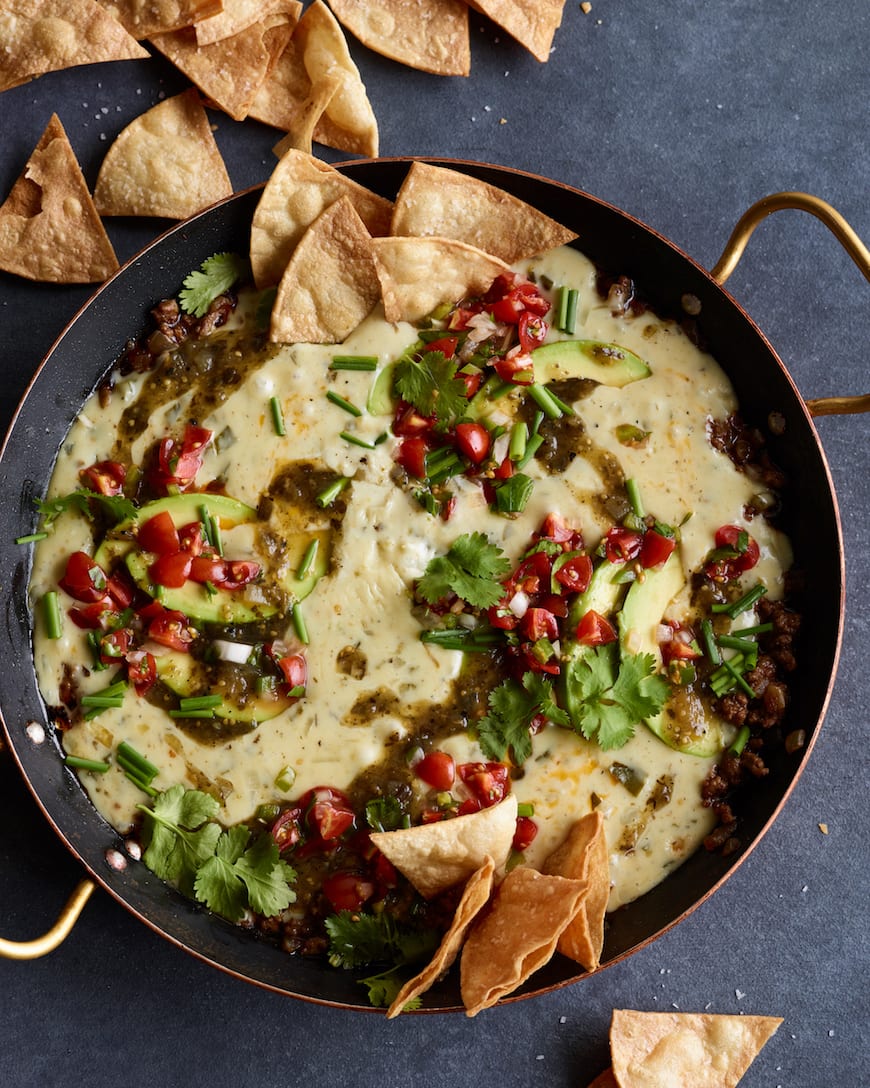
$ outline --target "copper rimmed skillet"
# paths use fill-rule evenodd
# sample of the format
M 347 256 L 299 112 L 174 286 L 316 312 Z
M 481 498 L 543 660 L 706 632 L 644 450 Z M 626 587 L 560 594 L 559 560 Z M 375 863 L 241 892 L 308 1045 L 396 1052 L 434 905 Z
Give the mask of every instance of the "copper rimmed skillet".
M 60 337 L 32 380 L 10 428 L 0 459 L 0 493 L 13 497 L 0 514 L 0 582 L 4 587 L 4 621 L 0 626 L 0 705 L 11 751 L 45 816 L 88 872 L 51 933 L 25 945 L 0 940 L 0 955 L 24 959 L 44 954 L 63 940 L 97 883 L 146 924 L 200 958 L 242 979 L 313 1002 L 361 1008 L 363 991 L 352 974 L 286 955 L 193 905 L 134 862 L 115 869 L 106 861 L 110 851 L 123 851 L 123 844 L 93 809 L 74 777 L 62 766 L 54 737 L 35 743 L 31 724 L 46 721 L 33 670 L 27 593 L 30 550 L 12 542 L 35 528 L 34 498 L 43 495 L 59 445 L 84 401 L 159 299 L 176 293 L 185 275 L 213 253 L 224 250 L 247 251 L 249 225 L 260 189 L 237 195 L 164 234 L 100 288 Z M 709 273 L 655 231 L 603 201 L 557 182 L 503 168 L 453 160 L 442 163 L 494 183 L 544 210 L 578 233 L 582 250 L 607 271 L 632 276 L 658 309 L 677 314 L 687 293 L 700 301 L 699 327 L 711 351 L 730 376 L 747 419 L 763 427 L 774 410 L 786 420 L 783 434 L 769 438 L 773 457 L 800 486 L 788 494 L 788 525 L 797 558 L 822 555 L 801 604 L 807 629 L 814 631 L 813 655 L 795 677 L 789 729 L 804 729 L 808 741 L 800 753 L 775 759 L 769 776 L 742 807 L 745 849 L 728 859 L 700 851 L 653 891 L 609 918 L 603 963 L 618 962 L 677 923 L 711 894 L 757 843 L 789 795 L 812 748 L 828 703 L 840 649 L 844 594 L 842 541 L 837 503 L 825 457 L 811 418 L 812 413 L 868 410 L 870 398 L 805 403 L 764 335 L 721 286 L 736 264 L 755 225 L 769 213 L 784 207 L 803 208 L 826 222 L 870 280 L 870 254 L 839 214 L 823 202 L 800 193 L 777 194 L 754 205 L 738 224 L 717 267 Z M 395 195 L 411 160 L 393 159 L 351 163 L 340 168 L 358 182 L 386 196 Z M 516 995 L 525 997 L 579 980 L 575 964 L 557 957 Z M 457 981 L 451 976 L 433 989 L 424 1001 L 428 1010 L 451 1010 L 460 1006 Z

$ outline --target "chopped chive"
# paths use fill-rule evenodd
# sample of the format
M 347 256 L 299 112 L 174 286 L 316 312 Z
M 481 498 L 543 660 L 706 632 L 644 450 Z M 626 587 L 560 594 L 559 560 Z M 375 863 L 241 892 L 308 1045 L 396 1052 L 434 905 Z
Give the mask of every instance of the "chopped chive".
M 151 786 L 150 781 L 144 779 L 139 775 L 124 767 L 124 773 L 128 780 L 152 798 L 157 796 L 158 792 L 155 788 Z
M 109 763 L 105 761 L 98 761 L 72 755 L 66 755 L 64 759 L 65 765 L 75 769 L 91 771 L 95 773 L 104 773 L 108 771 L 110 767 Z
M 519 803 L 517 806 L 517 815 L 521 817 L 525 817 L 529 818 L 534 816 L 534 805 L 531 803 Z
M 734 633 L 739 636 L 746 636 L 762 634 L 770 632 L 773 630 L 773 622 L 768 622 L 766 623 L 758 624 L 751 627 L 743 628 Z
M 518 461 L 524 456 L 528 439 L 528 428 L 525 422 L 519 421 L 512 426 L 508 454 L 509 459 L 514 462 Z
M 733 677 L 737 685 L 751 698 L 756 698 L 756 693 L 750 686 L 744 678 L 741 672 L 737 668 L 733 666 L 731 660 L 725 660 L 723 663 L 725 667 Z
M 427 470 L 437 468 L 440 463 L 451 458 L 456 457 L 456 452 L 450 445 L 442 446 L 427 452 L 425 458 Z
M 296 573 L 297 580 L 302 580 L 309 572 L 316 558 L 319 546 L 319 538 L 314 537 L 309 543 L 303 555 Z
M 278 396 L 272 396 L 270 400 L 270 405 L 274 429 L 277 436 L 284 436 L 286 433 L 282 407 Z
M 569 334 L 573 334 L 575 330 L 579 294 L 577 289 L 570 288 L 567 292 L 567 297 L 564 309 L 564 317 L 560 326 L 563 331 Z M 560 318 L 562 318 L 561 305 L 560 300 Z
M 504 643 L 504 636 L 502 632 L 494 628 L 486 626 L 474 629 L 456 628 L 437 630 L 428 630 L 421 632 L 420 639 L 424 643 L 440 646 L 441 648 L 466 652 L 486 652 Z
M 561 409 L 563 415 L 574 415 L 574 411 L 572 407 L 564 401 L 559 398 L 550 388 L 548 391 L 549 395 L 557 406 Z
M 532 383 L 526 388 L 529 394 L 538 406 L 548 418 L 553 419 L 561 418 L 564 414 L 559 402 L 552 395 L 548 389 L 537 383 Z
M 494 401 L 499 399 L 517 388 L 516 383 L 506 380 L 499 380 L 493 385 L 488 394 L 488 399 Z
M 210 517 L 211 533 L 213 541 L 213 545 L 219 557 L 223 557 L 224 553 L 222 537 L 219 522 L 215 517 Z
M 350 355 L 335 355 L 332 359 L 328 369 L 333 370 L 374 371 L 377 367 L 379 360 L 378 356 Z
M 757 645 L 753 640 L 732 635 L 720 635 L 717 640 L 719 645 L 724 648 L 740 650 L 745 654 L 751 654 L 757 652 Z
M 184 697 L 179 700 L 179 709 L 195 710 L 215 708 L 221 705 L 223 701 L 222 695 L 217 694 L 211 695 Z
M 48 537 L 49 533 L 42 531 L 25 535 L 15 538 L 15 544 L 23 544 L 40 541 Z
M 123 741 L 117 747 L 117 756 L 119 763 L 122 759 L 129 765 L 137 769 L 142 776 L 149 780 L 159 775 L 159 769 L 132 746 L 129 742 Z
M 83 707 L 88 708 L 98 708 L 102 709 L 113 708 L 120 708 L 123 704 L 123 696 L 113 696 L 101 694 L 82 695 L 80 702 Z
M 49 639 L 57 639 L 61 637 L 62 631 L 62 620 L 57 591 L 47 591 L 43 599 L 43 614 L 46 630 L 46 634 Z
M 318 494 L 315 498 L 315 503 L 321 508 L 327 508 L 334 502 L 350 482 L 350 478 L 342 476 L 335 480 Z
M 522 457 L 517 463 L 515 467 L 520 471 L 532 459 L 544 440 L 540 434 L 535 433 L 530 436 L 527 443 L 525 451 Z
M 339 437 L 351 444 L 365 449 L 372 450 L 376 449 L 376 443 L 367 441 L 356 436 L 346 431 L 341 431 Z
M 426 465 L 427 479 L 430 484 L 436 484 L 442 482 L 447 479 L 464 471 L 464 464 L 459 456 L 455 451 L 451 451 L 451 456 L 444 457 L 437 462 L 434 470 L 430 470 L 428 464 Z
M 544 412 L 539 409 L 535 413 L 530 431 L 530 435 L 537 435 L 541 425 L 545 417 Z
M 559 329 L 564 329 L 568 315 L 569 297 L 570 289 L 564 286 L 560 286 L 558 294 L 558 310 L 557 325 Z
M 179 707 L 178 709 L 169 709 L 169 716 L 175 719 L 184 719 L 188 718 L 195 719 L 212 719 L 216 716 L 213 708 L 183 708 Z
M 728 749 L 729 754 L 735 757 L 739 757 L 744 749 L 750 737 L 751 733 L 750 729 L 748 725 L 743 725 L 736 736 L 734 740 Z
M 308 645 L 310 640 L 308 630 L 300 604 L 297 601 L 292 608 L 292 620 L 298 638 L 303 644 Z
M 360 417 L 363 413 L 358 407 L 334 391 L 330 389 L 326 394 L 327 399 L 332 403 L 355 417 Z
M 726 614 L 732 619 L 754 606 L 759 599 L 767 593 L 767 589 L 763 584 L 759 583 L 736 601 L 730 603 L 712 604 L 713 613 Z
M 711 621 L 708 619 L 703 619 L 700 626 L 701 638 L 706 655 L 712 664 L 716 666 L 720 665 L 722 660 L 718 647 L 716 643 Z
M 292 788 L 295 782 L 296 777 L 296 773 L 294 768 L 288 765 L 283 768 L 276 777 L 274 781 L 274 786 L 283 792 L 289 792 Z
M 639 520 L 645 518 L 645 512 L 638 484 L 635 478 L 630 478 L 625 481 L 626 490 L 631 507 L 634 514 Z

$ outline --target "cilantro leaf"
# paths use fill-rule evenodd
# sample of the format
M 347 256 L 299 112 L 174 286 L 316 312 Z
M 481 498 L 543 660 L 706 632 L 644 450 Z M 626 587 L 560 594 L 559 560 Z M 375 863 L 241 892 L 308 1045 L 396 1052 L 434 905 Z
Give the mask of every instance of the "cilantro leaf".
M 134 503 L 123 495 L 109 496 L 87 489 L 79 489 L 67 495 L 48 500 L 36 500 L 36 506 L 43 519 L 43 529 L 49 530 L 60 515 L 68 511 L 75 511 L 93 520 L 93 508 L 95 504 L 112 524 L 137 516 L 137 509 Z
M 615 643 L 586 652 L 569 664 L 567 681 L 574 686 L 580 707 L 575 724 L 587 739 L 595 739 L 603 750 L 608 750 L 621 747 L 631 738 L 638 723 L 657 714 L 662 708 L 670 693 L 670 685 L 655 672 L 655 660 L 651 654 L 624 655 L 619 660 Z
M 444 556 L 432 558 L 417 586 L 419 595 L 431 605 L 454 593 L 475 608 L 487 608 L 498 603 L 504 592 L 499 580 L 510 572 L 510 563 L 498 546 L 491 544 L 483 533 L 476 532 L 458 537 Z
M 235 826 L 220 835 L 213 854 L 197 871 L 194 885 L 196 898 L 207 905 L 213 911 L 232 921 L 238 921 L 243 917 L 246 904 L 245 888 L 234 872 L 234 865 L 241 856 L 249 838 L 249 830 L 240 826 Z
M 398 964 L 410 963 L 430 957 L 439 943 L 439 934 L 434 930 L 417 930 L 399 926 L 387 913 L 376 915 L 361 912 L 342 911 L 325 919 L 325 926 L 330 939 L 328 958 L 332 966 L 351 969 L 368 964 L 380 962 Z
M 537 712 L 544 715 L 548 720 L 554 724 L 566 727 L 570 727 L 570 720 L 568 714 L 558 706 L 554 698 L 552 682 L 547 680 L 543 675 L 527 670 L 523 677 L 523 685 L 528 693 L 536 700 Z
M 240 256 L 233 253 L 225 252 L 213 255 L 205 260 L 199 270 L 191 272 L 183 281 L 184 287 L 179 294 L 179 302 L 184 312 L 199 317 L 204 316 L 213 300 L 225 292 L 246 272 L 247 262 Z
M 244 883 L 251 909 L 267 918 L 279 913 L 296 900 L 295 892 L 287 885 L 295 879 L 296 874 L 292 867 L 280 858 L 280 852 L 271 834 L 261 834 L 254 842 L 236 861 L 233 867 L 235 874 Z
M 464 414 L 468 406 L 465 383 L 457 377 L 457 360 L 448 360 L 440 350 L 423 354 L 419 359 L 412 356 L 404 357 L 398 362 L 395 373 L 395 386 L 401 397 L 424 416 L 436 416 L 439 424 L 443 426 Z
M 515 765 L 521 765 L 532 753 L 530 726 L 535 716 L 542 714 L 555 724 L 569 725 L 568 715 L 558 707 L 553 696 L 552 684 L 539 674 L 527 670 L 521 683 L 509 678 L 491 692 L 488 700 L 490 713 L 478 722 L 478 736 L 482 751 L 489 758 L 502 762 L 510 750 Z
M 221 834 L 220 824 L 209 822 L 219 811 L 219 802 L 199 790 L 186 790 L 179 784 L 158 795 L 151 810 L 143 805 L 138 806 L 148 817 L 151 824 L 150 841 L 143 857 L 146 865 L 160 878 L 177 884 L 184 893 L 192 896 L 196 872 L 214 853 Z
M 391 1006 L 405 981 L 398 972 L 398 967 L 394 967 L 382 973 L 359 980 L 360 984 L 367 987 L 369 999 L 372 1006 L 377 1008 Z M 403 1007 L 403 1011 L 412 1011 L 418 1009 L 422 1006 L 422 998 L 417 996 L 406 1003 Z

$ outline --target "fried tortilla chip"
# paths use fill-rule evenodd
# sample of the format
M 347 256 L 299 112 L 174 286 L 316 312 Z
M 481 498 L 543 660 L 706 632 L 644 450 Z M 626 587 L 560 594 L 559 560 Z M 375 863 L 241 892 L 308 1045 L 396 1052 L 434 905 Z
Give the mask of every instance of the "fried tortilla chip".
M 600 813 L 594 812 L 583 817 L 573 825 L 564 843 L 547 858 L 541 868 L 544 873 L 584 881 L 588 888 L 579 912 L 559 938 L 558 951 L 579 963 L 591 972 L 599 966 L 604 940 L 604 919 L 610 891 L 609 858 L 604 828 L 604 821 Z
M 204 46 L 197 44 L 195 28 L 191 27 L 171 33 L 151 36 L 150 42 L 197 85 L 207 98 L 236 121 L 244 120 L 248 115 L 257 92 L 288 43 L 293 32 L 289 17 L 273 15 L 229 38 Z
M 362 0 L 329 0 L 336 18 L 366 47 L 400 63 L 432 74 L 468 76 L 470 70 L 470 52 L 467 4 L 462 0 L 384 0 L 375 5 Z
M 483 865 L 469 878 L 457 907 L 450 927 L 444 936 L 432 960 L 422 971 L 403 986 L 388 1009 L 387 1017 L 392 1018 L 400 1014 L 407 1004 L 425 992 L 449 970 L 458 955 L 469 928 L 490 897 L 494 878 L 495 864 L 491 857 L 487 857 Z
M 378 154 L 378 131 L 376 119 L 357 68 L 353 62 L 340 26 L 321 0 L 315 0 L 299 21 L 290 44 L 282 54 L 257 95 L 251 108 L 251 117 L 286 131 L 293 130 L 295 114 L 312 98 L 312 87 L 330 77 L 336 76 L 340 84 L 314 128 L 314 139 L 321 143 L 348 152 L 372 157 Z M 279 143 L 277 153 L 281 155 L 286 148 Z
M 330 165 L 310 155 L 291 149 L 281 159 L 265 186 L 253 216 L 251 232 L 250 257 L 255 283 L 259 289 L 278 283 L 300 238 L 325 208 L 343 196 L 347 196 L 371 235 L 388 234 L 392 207 L 392 202 L 373 193 L 341 174 Z
M 195 23 L 196 40 L 200 46 L 209 44 L 229 38 L 271 15 L 286 15 L 294 28 L 301 14 L 303 5 L 295 0 L 223 0 L 223 4 L 218 3 L 208 17 L 189 21 Z
M 103 281 L 119 268 L 118 261 L 95 208 L 77 160 L 59 118 L 53 115 L 22 173 L 0 210 L 0 269 L 33 280 L 60 283 L 86 283 Z
M 548 61 L 555 32 L 561 24 L 565 0 L 535 0 L 534 4 L 523 0 L 468 0 L 470 6 L 487 16 L 506 31 L 541 62 Z
M 576 914 L 585 891 L 585 883 L 556 876 L 548 876 L 522 865 L 512 870 L 497 889 L 488 911 L 472 930 L 462 951 L 460 973 L 461 993 L 467 1016 L 472 1017 L 512 992 L 552 957 L 560 934 Z
M 223 0 L 99 0 L 100 5 L 126 28 L 134 38 L 143 39 L 155 34 L 174 31 L 215 15 L 221 11 Z
M 101 216 L 150 216 L 183 219 L 231 194 L 233 189 L 197 91 L 192 88 L 182 94 L 165 100 L 131 122 L 118 136 L 105 156 L 98 175 L 94 196 L 96 207 Z
M 483 293 L 499 274 L 512 272 L 508 264 L 468 244 L 451 239 L 436 237 L 391 237 L 375 239 L 375 256 L 381 282 L 386 320 L 393 322 L 404 320 L 413 322 L 427 316 L 443 303 L 454 303 L 465 296 Z
M 425 898 L 430 898 L 467 879 L 484 864 L 487 857 L 492 857 L 497 870 L 503 866 L 509 854 L 516 826 L 517 802 L 511 793 L 499 804 L 482 809 L 475 813 L 395 831 L 371 833 L 371 840 L 393 865 L 402 872 Z
M 308 97 L 304 101 L 290 123 L 285 136 L 273 150 L 280 158 L 289 150 L 296 150 L 311 154 L 316 131 L 329 105 L 341 87 L 343 78 L 337 71 L 333 70 L 326 73 L 323 77 L 312 83 Z
M 659 1012 L 651 1013 L 614 1009 L 611 1025 L 610 1040 L 614 1076 L 621 1088 L 734 1088 L 762 1048 L 782 1023 L 780 1017 Z
M 397 195 L 391 233 L 400 236 L 434 236 L 452 238 L 468 243 L 508 263 L 515 263 L 571 241 L 578 236 L 548 216 L 499 188 L 460 172 L 414 161 Z
M 94 0 L 3 0 L 0 16 L 0 92 L 48 72 L 91 63 L 128 59 L 149 58 L 148 54 L 124 28 Z
M 270 340 L 281 343 L 338 343 L 344 340 L 371 311 L 380 298 L 380 289 L 372 254 L 372 239 L 349 199 L 343 196 L 324 211 L 305 233 L 296 248 L 279 285 L 271 316 Z

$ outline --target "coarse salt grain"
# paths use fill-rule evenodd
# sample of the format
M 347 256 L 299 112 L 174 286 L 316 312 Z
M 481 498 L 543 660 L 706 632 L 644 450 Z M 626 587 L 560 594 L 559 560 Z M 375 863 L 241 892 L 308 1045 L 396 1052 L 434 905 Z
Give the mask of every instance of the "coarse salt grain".
M 106 851 L 105 856 L 106 861 L 110 868 L 117 872 L 123 872 L 127 866 L 127 859 L 117 850 L 111 849 Z
M 31 742 L 37 745 L 44 743 L 45 739 L 45 731 L 43 726 L 39 722 L 30 721 L 25 728 L 25 732 Z

